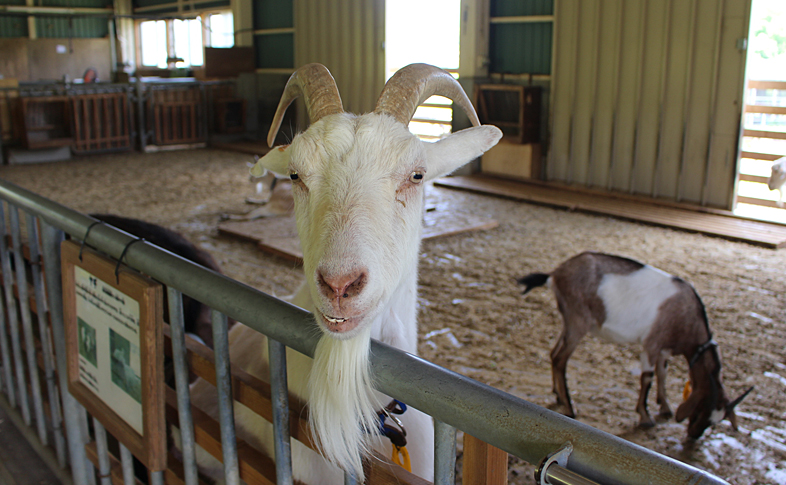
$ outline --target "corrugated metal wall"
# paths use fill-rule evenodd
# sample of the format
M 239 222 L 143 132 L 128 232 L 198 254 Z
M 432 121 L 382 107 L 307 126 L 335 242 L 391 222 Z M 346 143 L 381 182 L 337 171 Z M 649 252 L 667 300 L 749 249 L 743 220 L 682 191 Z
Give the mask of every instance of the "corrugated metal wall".
M 312 62 L 319 62 L 327 66 L 336 80 L 343 102 L 345 111 L 360 113 L 372 111 L 384 83 L 384 0 L 298 0 L 295 4 L 295 67 Z
M 548 179 L 730 209 L 733 202 L 744 83 L 745 52 L 739 49 L 738 42 L 747 39 L 750 0 L 559 0 L 556 4 L 555 41 L 550 150 L 547 166 Z

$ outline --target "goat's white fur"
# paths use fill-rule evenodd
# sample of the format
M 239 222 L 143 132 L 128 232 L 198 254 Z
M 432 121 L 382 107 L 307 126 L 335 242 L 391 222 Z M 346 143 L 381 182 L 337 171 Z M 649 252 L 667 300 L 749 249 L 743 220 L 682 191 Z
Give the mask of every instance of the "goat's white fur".
M 606 320 L 598 327 L 594 327 L 592 333 L 608 341 L 620 344 L 642 344 L 650 333 L 656 321 L 661 304 L 679 291 L 671 275 L 649 265 L 645 266 L 632 273 L 624 275 L 609 273 L 604 275 L 596 292 L 603 302 L 606 313 Z M 635 304 L 636 311 L 634 319 L 631 313 L 631 303 Z
M 782 157 L 774 162 L 771 171 L 771 175 L 768 181 L 768 186 L 770 190 L 779 190 L 780 194 L 777 204 L 781 208 L 784 204 L 784 185 L 786 185 L 786 157 Z
M 424 182 L 449 173 L 490 149 L 502 137 L 499 129 L 490 125 L 464 129 L 436 143 L 422 143 L 401 123 L 385 113 L 371 113 L 360 116 L 344 113 L 325 116 L 293 139 L 291 146 L 274 148 L 253 167 L 252 175 L 262 175 L 267 169 L 281 176 L 298 175 L 293 187 L 297 225 L 304 257 L 305 282 L 292 302 L 313 313 L 324 333 L 317 347 L 314 360 L 287 348 L 289 390 L 308 403 L 310 420 L 323 454 L 332 464 L 293 440 L 294 479 L 307 483 L 342 483 L 343 476 L 335 465 L 353 472 L 362 482 L 362 452 L 372 447 L 389 456 L 391 446 L 363 429 L 376 430 L 377 411 L 391 399 L 372 389 L 369 374 L 369 339 L 373 338 L 416 355 L 417 351 L 416 296 L 417 268 L 424 201 Z M 433 424 L 430 417 L 411 407 L 403 416 L 413 473 L 430 480 L 433 475 Z M 230 333 L 231 363 L 267 381 L 267 348 L 264 336 L 238 324 Z M 238 404 L 236 414 L 238 436 L 272 456 L 271 425 Z M 363 288 L 351 301 L 328 298 L 320 288 L 320 276 L 348 274 L 361 270 L 365 276 Z M 216 414 L 212 387 L 199 380 L 191 389 L 194 403 Z M 346 329 L 331 328 L 323 317 L 348 318 Z M 411 176 L 422 172 L 423 179 Z

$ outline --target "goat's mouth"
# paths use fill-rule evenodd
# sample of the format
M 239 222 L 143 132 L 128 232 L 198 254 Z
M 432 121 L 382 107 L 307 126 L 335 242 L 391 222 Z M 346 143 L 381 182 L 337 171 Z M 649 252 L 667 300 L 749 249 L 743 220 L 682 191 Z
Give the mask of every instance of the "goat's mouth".
M 331 333 L 338 334 L 345 334 L 355 329 L 360 321 L 360 317 L 353 317 L 347 318 L 343 317 L 331 316 L 320 313 L 322 320 L 322 322 L 327 330 Z

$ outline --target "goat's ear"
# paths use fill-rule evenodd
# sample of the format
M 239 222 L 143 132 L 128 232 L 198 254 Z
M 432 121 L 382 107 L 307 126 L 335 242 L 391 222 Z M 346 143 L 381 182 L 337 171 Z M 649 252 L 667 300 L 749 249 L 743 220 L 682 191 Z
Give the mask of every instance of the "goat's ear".
M 675 419 L 678 423 L 682 421 L 693 414 L 699 402 L 700 397 L 698 392 L 695 389 L 690 395 L 684 402 L 679 405 L 675 415 Z
M 431 180 L 446 175 L 478 157 L 495 145 L 496 145 L 503 133 L 496 127 L 491 125 L 483 125 L 462 130 L 434 143 L 424 143 L 427 156 L 427 171 L 426 180 Z
M 286 146 L 274 147 L 265 155 L 257 160 L 253 167 L 250 170 L 251 176 L 260 177 L 264 176 L 267 170 L 269 170 L 280 176 L 284 176 L 288 175 L 288 170 L 290 158 L 289 155 L 288 145 Z

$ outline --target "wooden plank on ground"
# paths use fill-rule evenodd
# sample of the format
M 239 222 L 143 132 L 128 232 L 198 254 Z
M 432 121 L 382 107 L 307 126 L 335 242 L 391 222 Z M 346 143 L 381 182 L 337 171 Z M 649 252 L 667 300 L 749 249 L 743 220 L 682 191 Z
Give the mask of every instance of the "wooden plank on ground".
M 758 221 L 717 213 L 708 213 L 698 210 L 659 204 L 641 199 L 575 191 L 561 187 L 553 187 L 548 184 L 506 180 L 481 175 L 447 177 L 434 183 L 438 186 L 461 189 L 489 195 L 495 195 L 519 200 L 591 213 L 614 216 L 620 218 L 711 235 L 771 248 L 779 248 L 786 247 L 786 225 Z

